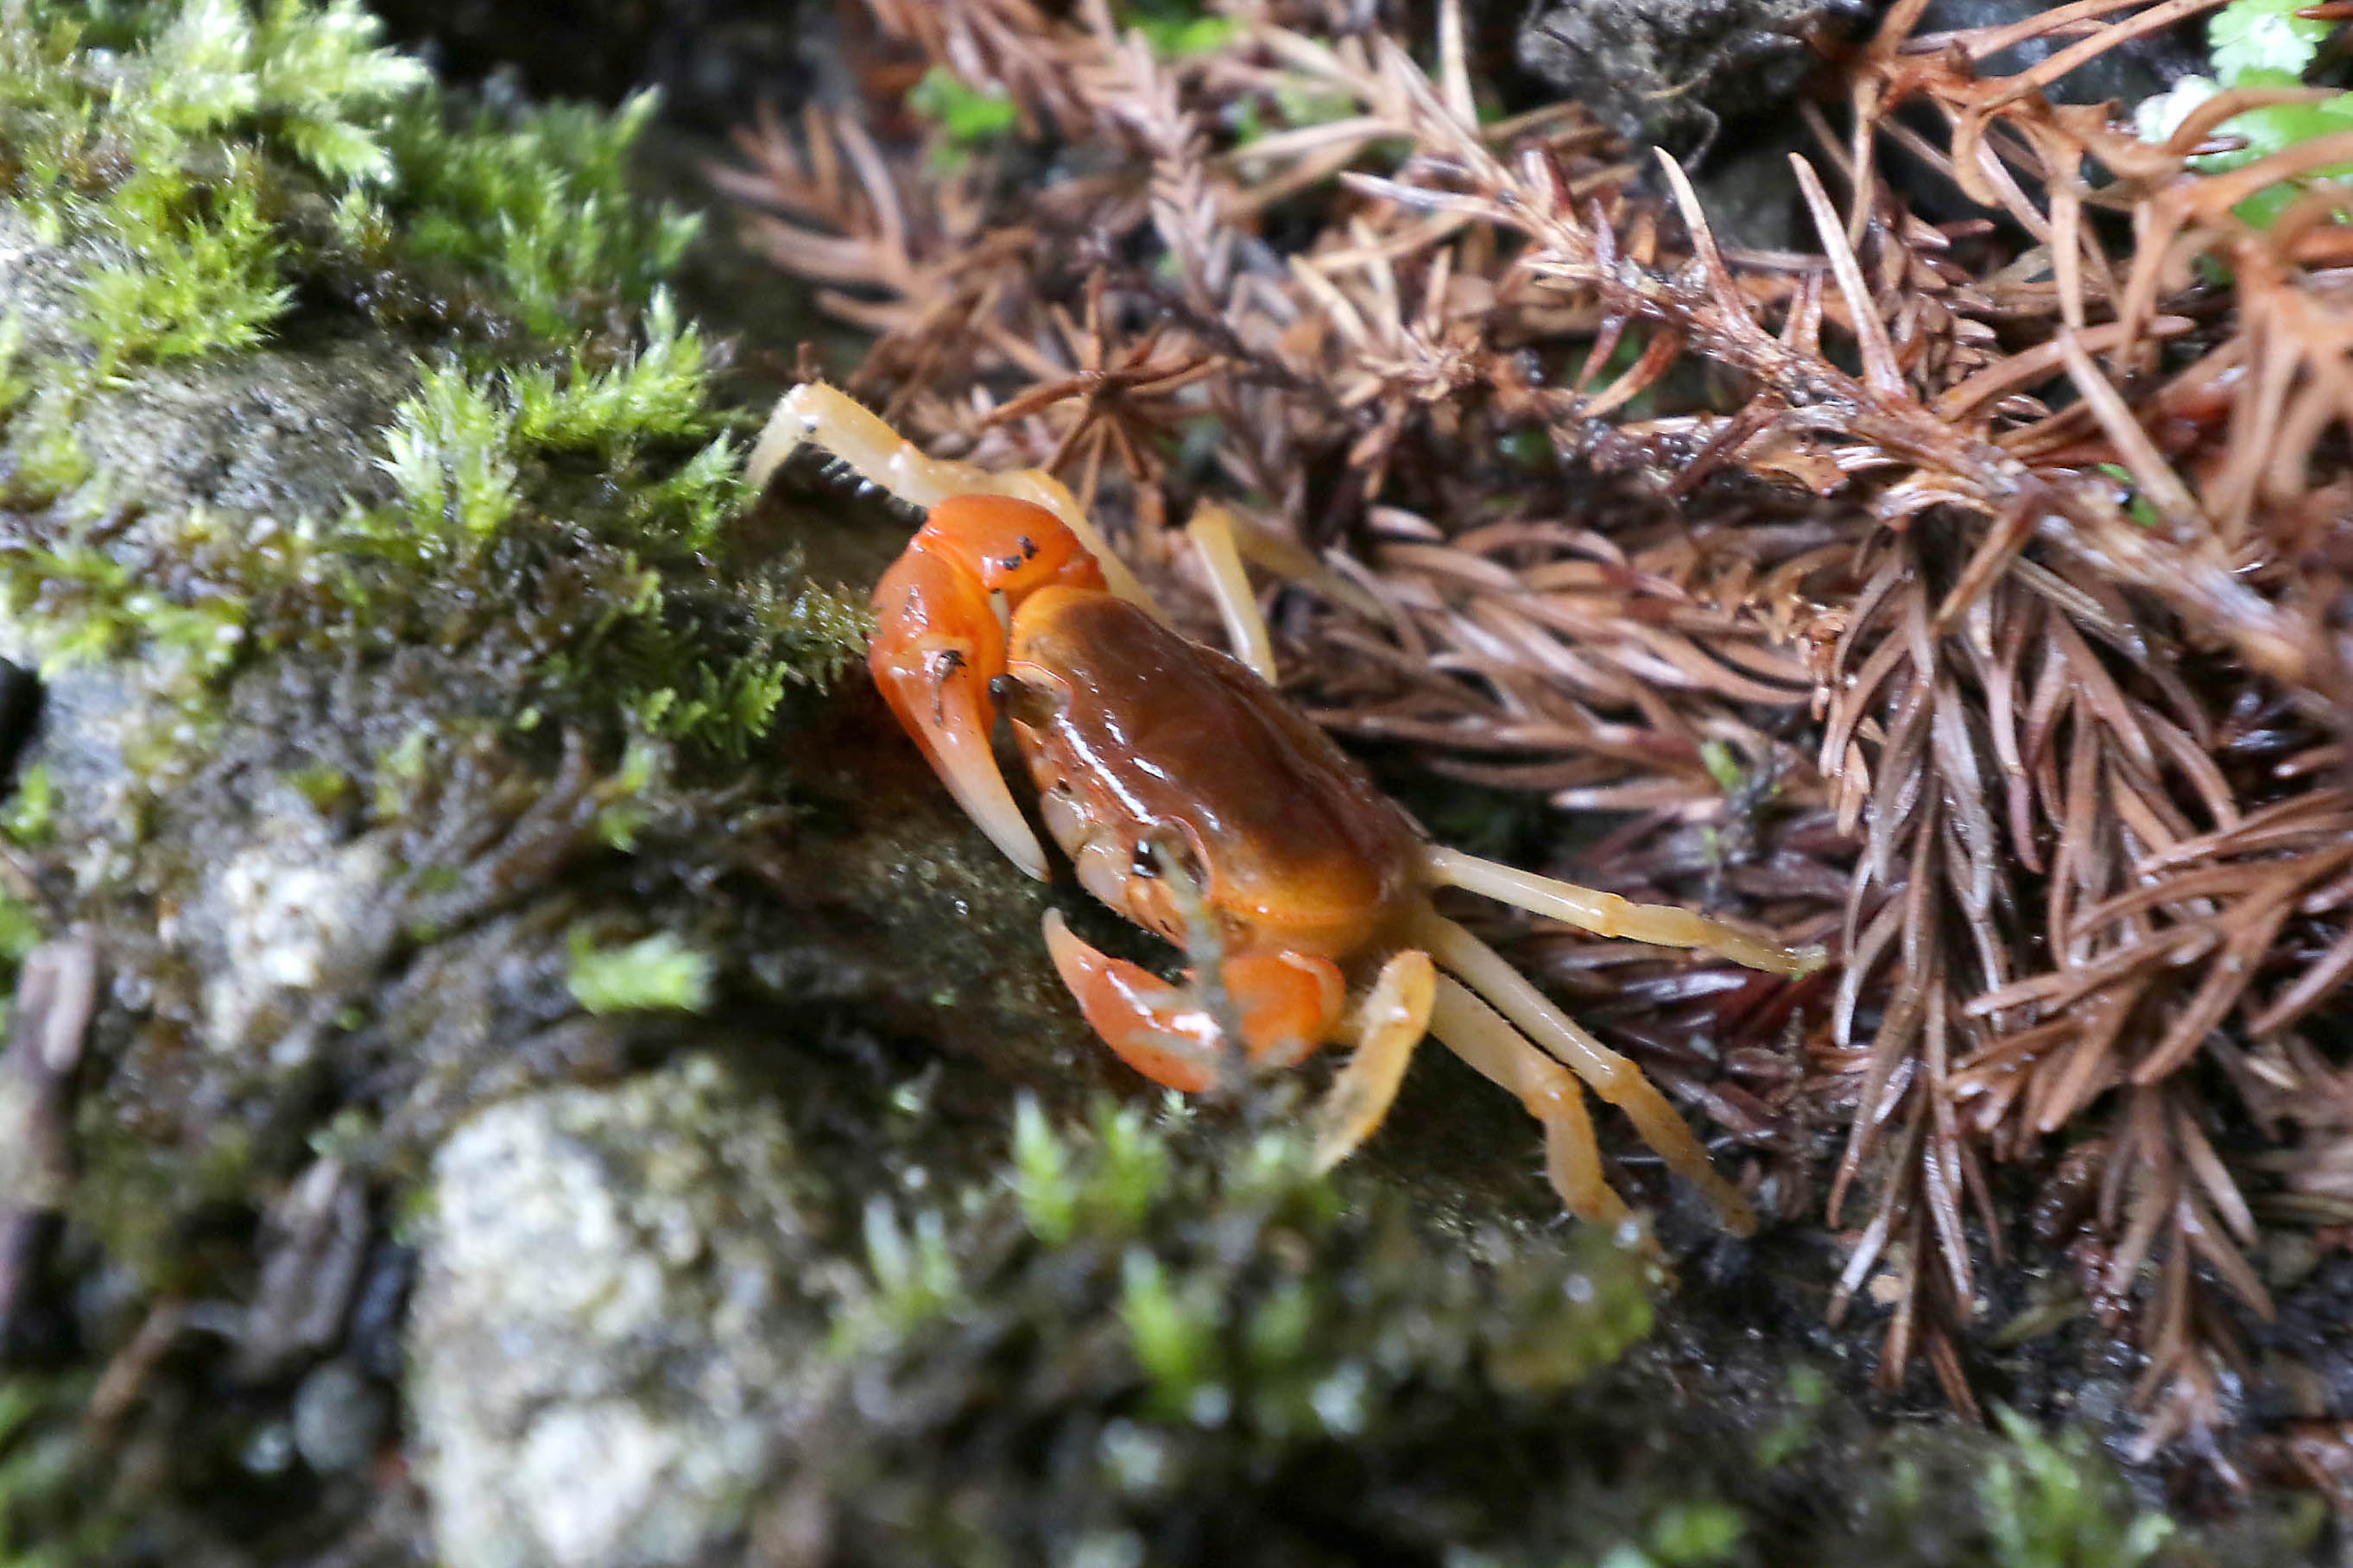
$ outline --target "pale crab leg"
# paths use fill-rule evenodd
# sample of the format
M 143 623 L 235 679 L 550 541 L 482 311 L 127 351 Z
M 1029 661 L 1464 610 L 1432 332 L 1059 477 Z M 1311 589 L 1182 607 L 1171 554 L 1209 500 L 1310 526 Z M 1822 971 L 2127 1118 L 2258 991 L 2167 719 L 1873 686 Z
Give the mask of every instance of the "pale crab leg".
M 1725 1228 L 1742 1236 L 1752 1233 L 1756 1220 L 1747 1200 L 1716 1171 L 1705 1150 L 1674 1108 L 1638 1068 L 1575 1024 L 1504 959 L 1469 931 L 1426 905 L 1411 917 L 1408 932 L 1441 967 L 1461 977 L 1533 1041 L 1569 1068 L 1604 1100 L 1626 1111 L 1644 1142 L 1676 1173 L 1700 1189 L 1717 1211 Z
M 1571 1214 L 1589 1223 L 1616 1225 L 1629 1216 L 1625 1204 L 1603 1178 L 1597 1144 L 1577 1078 L 1532 1045 L 1479 997 L 1451 976 L 1438 976 L 1430 1032 L 1468 1064 L 1516 1097 L 1545 1127 L 1547 1178 Z
M 1290 582 L 1303 585 L 1374 624 L 1389 625 L 1395 619 L 1383 603 L 1318 559 L 1295 541 L 1238 519 L 1233 530 L 1236 549 L 1241 557 Z
M 815 446 L 844 463 L 859 476 L 910 505 L 927 510 L 957 494 L 1003 495 L 1033 502 L 1055 513 L 1100 563 L 1110 590 L 1166 623 L 1166 616 L 1086 517 L 1065 486 L 1037 468 L 999 474 L 969 463 L 931 457 L 898 435 L 885 421 L 838 389 L 823 383 L 804 383 L 781 396 L 746 461 L 746 479 L 756 492 L 803 444 Z
M 1235 538 L 1235 519 L 1225 507 L 1207 502 L 1197 510 L 1186 531 L 1206 571 L 1208 587 L 1223 621 L 1232 654 L 1271 685 L 1278 679 L 1270 634 L 1252 592 Z
M 1621 897 L 1533 874 L 1443 847 L 1426 846 L 1423 857 L 1431 884 L 1456 887 L 1556 920 L 1601 936 L 1628 938 L 1660 946 L 1705 949 L 1749 968 L 1799 976 L 1821 967 L 1828 958 L 1820 944 L 1792 949 L 1724 921 L 1673 906 L 1634 903 Z
M 1288 581 L 1298 583 L 1373 622 L 1387 623 L 1390 618 L 1386 607 L 1292 542 L 1253 526 L 1216 502 L 1204 502 L 1186 529 L 1202 560 L 1212 595 L 1227 631 L 1230 652 L 1271 685 L 1278 679 L 1271 640 L 1243 563 L 1252 561 Z
M 1356 1047 L 1347 1064 L 1337 1075 L 1317 1111 L 1313 1163 L 1319 1173 L 1339 1163 L 1378 1128 L 1392 1104 L 1416 1046 L 1429 1029 L 1438 978 L 1429 955 L 1413 949 L 1396 952 L 1384 966 L 1356 1016 Z

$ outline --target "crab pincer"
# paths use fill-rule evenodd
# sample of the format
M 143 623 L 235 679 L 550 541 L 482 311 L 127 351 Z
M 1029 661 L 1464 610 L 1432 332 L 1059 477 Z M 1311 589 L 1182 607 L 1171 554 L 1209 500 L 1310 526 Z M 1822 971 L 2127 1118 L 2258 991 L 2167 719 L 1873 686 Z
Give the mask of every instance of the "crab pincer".
M 1047 859 L 1005 784 L 989 746 L 996 713 L 990 686 L 1006 673 L 1007 637 L 991 598 L 1000 593 L 1014 610 L 1036 589 L 1059 583 L 1100 592 L 1105 580 L 1093 559 L 1051 514 L 1030 503 L 1002 497 L 958 494 L 937 504 L 902 554 L 881 576 L 872 595 L 878 626 L 870 645 L 869 667 L 887 703 L 965 810 L 1008 858 L 1034 878 L 1047 876 Z

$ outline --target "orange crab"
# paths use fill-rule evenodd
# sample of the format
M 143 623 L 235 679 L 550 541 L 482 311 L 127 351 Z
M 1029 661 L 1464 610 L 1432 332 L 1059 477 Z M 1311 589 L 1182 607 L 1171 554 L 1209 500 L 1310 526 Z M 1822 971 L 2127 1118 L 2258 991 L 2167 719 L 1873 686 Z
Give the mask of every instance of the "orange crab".
M 1183 949 L 1192 965 L 1180 984 L 1092 949 L 1050 911 L 1043 926 L 1051 958 L 1092 1027 L 1145 1078 L 1187 1092 L 1229 1086 L 1242 1073 L 1293 1066 L 1329 1040 L 1355 1047 L 1317 1112 L 1316 1160 L 1328 1167 L 1381 1124 L 1417 1042 L 1428 1033 L 1520 1100 L 1545 1129 L 1547 1175 L 1570 1212 L 1593 1222 L 1622 1219 L 1626 1206 L 1605 1180 L 1579 1081 L 1627 1113 L 1646 1142 L 1710 1200 L 1726 1228 L 1746 1234 L 1754 1215 L 1672 1107 L 1635 1066 L 1576 1025 L 1476 936 L 1438 913 L 1428 894 L 1439 885 L 1469 889 L 1599 933 L 1714 951 L 1757 968 L 1799 974 L 1822 960 L 1678 908 L 1641 905 L 1441 848 L 1270 684 L 1268 647 L 1226 517 L 1209 510 L 1191 526 L 1240 658 L 1203 647 L 1173 631 L 1057 482 L 1036 470 L 1006 475 L 925 456 L 837 390 L 812 383 L 782 399 L 749 463 L 756 485 L 805 443 L 929 516 L 877 587 L 870 668 L 890 706 L 966 811 L 1018 867 L 1042 880 L 1049 861 L 997 769 L 990 736 L 1002 711 L 1039 791 L 1040 816 L 1091 894 Z

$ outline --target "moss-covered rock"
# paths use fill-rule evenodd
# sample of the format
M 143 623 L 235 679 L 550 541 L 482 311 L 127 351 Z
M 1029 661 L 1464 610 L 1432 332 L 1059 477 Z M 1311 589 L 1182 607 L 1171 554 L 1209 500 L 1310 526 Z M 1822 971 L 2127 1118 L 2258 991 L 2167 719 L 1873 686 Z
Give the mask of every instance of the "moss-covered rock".
M 63 1237 L 42 1287 L 0 1300 L 0 1326 L 35 1364 L 135 1367 L 87 1459 L 121 1481 L 99 1511 L 123 1556 L 180 1559 L 212 1543 L 264 1555 L 327 1539 L 372 1509 L 335 1415 L 385 1395 L 398 1364 L 295 1340 L 268 1352 L 287 1263 L 333 1239 L 277 1224 L 322 1147 L 362 1179 L 361 1267 L 338 1259 L 323 1311 L 340 1337 L 397 1321 L 401 1268 L 385 1225 L 450 1120 L 492 1095 L 653 1059 L 715 989 L 607 985 L 590 1012 L 575 981 L 653 941 L 741 979 L 751 950 L 735 902 L 708 896 L 750 846 L 781 838 L 797 808 L 785 766 L 744 763 L 795 692 L 818 693 L 859 644 L 863 608 L 802 578 L 784 551 L 733 547 L 718 525 L 742 504 L 731 414 L 713 398 L 714 353 L 661 289 L 696 223 L 628 191 L 627 152 L 649 111 L 470 104 L 439 92 L 355 5 L 197 0 L 164 5 L 11 5 L 0 37 L 0 656 L 43 675 L 42 722 L 18 773 L 41 809 L 11 811 L 11 926 L 89 931 L 110 974 L 81 1083 Z M 46 1454 L 55 1402 L 41 1402 L 1 1441 Z
M 1799 1362 L 1760 1388 L 1728 1368 L 1718 1390 L 1646 1342 L 1662 1281 L 1638 1233 L 1530 1236 L 1492 1224 L 1451 1236 L 1395 1189 L 1336 1190 L 1308 1173 L 1303 1140 L 1100 1102 L 1083 1130 L 1060 1131 L 1035 1101 L 1019 1103 L 1006 1168 L 975 1185 L 934 1177 L 951 1123 L 923 1092 L 904 1093 L 857 1145 L 818 1109 L 834 1092 L 763 1091 L 742 1071 L 700 1057 L 608 1089 L 553 1089 L 495 1106 L 459 1128 L 434 1163 L 415 1329 L 412 1416 L 443 1553 L 463 1563 L 596 1568 L 681 1562 L 875 1563 L 1607 1564 L 1619 1568 L 1779 1563 L 2137 1564 L 2201 1560 L 2076 1436 L 2052 1441 L 2012 1416 L 2000 1439 L 1947 1428 L 1887 1435 L 1832 1403 L 1829 1380 Z M 2224 1562 L 2275 1554 L 2284 1542 L 2263 1535 Z

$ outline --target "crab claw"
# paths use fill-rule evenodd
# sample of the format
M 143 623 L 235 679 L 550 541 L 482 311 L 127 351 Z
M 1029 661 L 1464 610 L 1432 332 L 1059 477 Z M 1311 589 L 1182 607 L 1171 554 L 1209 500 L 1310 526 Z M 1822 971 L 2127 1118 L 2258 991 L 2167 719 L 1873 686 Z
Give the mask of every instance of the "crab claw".
M 1071 934 L 1059 911 L 1049 911 L 1044 921 L 1044 936 L 1058 971 L 1096 1033 L 1129 1065 L 1152 1080 L 1189 1094 L 1219 1087 L 1228 1056 L 1222 1025 L 1189 971 L 1187 984 L 1171 984 L 1134 963 L 1111 958 Z M 1244 1048 L 1253 1067 L 1277 1068 L 1296 1065 L 1327 1038 L 1345 1003 L 1345 982 L 1335 965 L 1319 957 L 1293 952 L 1251 953 L 1227 960 L 1220 967 L 1226 996 L 1240 1025 Z
M 987 591 L 977 578 L 940 555 L 911 548 L 880 579 L 873 597 L 878 626 L 869 647 L 869 668 L 887 703 L 969 816 L 1018 868 L 1041 880 L 1049 875 L 1044 851 L 1008 788 L 990 743 L 996 716 L 987 684 L 1006 668 L 1006 639 Z
M 958 495 L 939 501 L 905 552 L 879 580 L 872 600 L 878 625 L 870 645 L 869 668 L 890 706 L 969 816 L 1020 869 L 1042 880 L 1049 875 L 1043 849 L 1010 795 L 989 744 L 995 718 L 989 683 L 1006 671 L 1006 634 L 992 596 L 1002 592 L 1011 607 L 1039 588 L 1058 584 L 1101 589 L 1100 566 L 1057 516 L 1034 503 L 1000 496 Z

